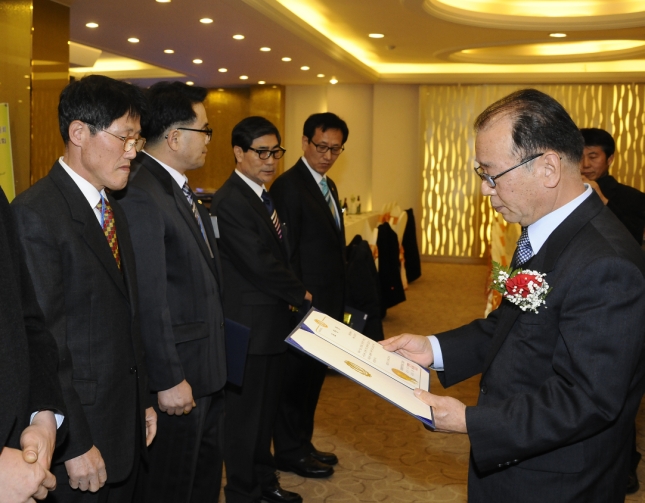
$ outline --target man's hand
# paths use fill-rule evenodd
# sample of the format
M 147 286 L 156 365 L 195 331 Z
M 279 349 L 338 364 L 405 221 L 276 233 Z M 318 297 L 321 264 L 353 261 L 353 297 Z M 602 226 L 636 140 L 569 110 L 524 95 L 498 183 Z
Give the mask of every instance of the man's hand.
M 65 462 L 65 466 L 69 477 L 70 486 L 74 489 L 78 489 L 84 491 L 96 492 L 104 485 L 107 479 L 106 467 L 103 459 L 98 449 L 94 445 L 90 450 L 79 456 Z
M 415 396 L 420 400 L 433 408 L 433 412 L 436 431 L 450 433 L 467 433 L 466 417 L 465 416 L 466 405 L 454 398 L 446 396 L 437 396 L 418 388 L 414 390 Z
M 307 290 L 304 299 L 309 301 L 312 302 L 312 294 L 308 291 Z
M 156 434 L 157 428 L 157 416 L 156 412 L 152 406 L 145 411 L 146 435 L 146 446 L 149 446 L 152 442 Z
M 160 410 L 170 415 L 177 415 L 188 414 L 196 405 L 192 393 L 192 389 L 186 380 L 184 380 L 172 388 L 158 392 L 158 402 Z
M 604 195 L 601 190 L 597 182 L 595 181 L 590 180 L 583 175 L 582 174 L 582 179 L 583 183 L 585 183 L 591 186 L 593 190 L 595 190 L 598 195 L 604 204 L 607 205 L 608 201 L 608 200 Z
M 379 342 L 387 351 L 395 352 L 425 367 L 430 366 L 434 361 L 434 357 L 431 344 L 426 336 L 409 334 L 405 333 Z
M 33 503 L 35 499 L 44 499 L 50 490 L 56 489 L 56 477 L 37 462 L 27 463 L 23 458 L 24 454 L 21 450 L 4 447 L 0 453 L 0 503 Z
M 55 417 L 53 411 L 40 411 L 34 417 L 30 426 L 25 429 L 22 434 L 20 440 L 24 461 L 28 463 L 33 463 L 38 462 L 44 470 L 49 470 L 53 453 L 55 447 L 57 426 Z

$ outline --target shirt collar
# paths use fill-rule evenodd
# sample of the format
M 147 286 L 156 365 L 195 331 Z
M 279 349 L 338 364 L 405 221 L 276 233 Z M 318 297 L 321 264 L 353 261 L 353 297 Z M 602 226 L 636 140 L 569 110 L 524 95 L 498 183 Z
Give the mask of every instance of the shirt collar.
M 182 190 L 184 185 L 187 181 L 187 177 L 173 168 L 151 155 L 147 151 L 143 150 L 143 152 L 154 160 L 158 163 L 170 174 L 173 179 Z
M 306 159 L 303 155 L 301 159 L 305 165 L 307 167 L 314 178 L 317 184 L 320 185 L 321 180 L 326 176 L 322 175 L 311 168 Z
M 99 192 L 90 182 L 77 173 L 64 162 L 62 155 L 59 159 L 59 163 L 81 191 L 90 205 L 94 210 L 101 199 L 101 196 L 106 197 L 104 189 Z
M 236 168 L 235 173 L 253 190 L 260 199 L 264 190 L 266 190 L 264 185 L 260 186 L 252 180 L 246 176 Z
M 530 243 L 535 256 L 540 249 L 554 230 L 585 200 L 590 196 L 593 190 L 588 184 L 585 184 L 586 190 L 580 195 L 563 206 L 539 219 L 539 220 L 528 226 L 528 234 Z

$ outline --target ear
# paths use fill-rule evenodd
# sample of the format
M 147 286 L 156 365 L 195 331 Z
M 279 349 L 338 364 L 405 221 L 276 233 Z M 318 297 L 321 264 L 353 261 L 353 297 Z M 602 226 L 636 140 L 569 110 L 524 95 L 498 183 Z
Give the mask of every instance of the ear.
M 558 154 L 553 151 L 547 151 L 544 155 L 542 160 L 543 164 L 541 168 L 543 172 L 544 179 L 543 183 L 546 188 L 555 188 L 560 182 L 562 175 L 562 171 L 563 167 L 562 160 Z
M 237 163 L 241 163 L 243 161 L 244 153 L 243 149 L 239 146 L 234 146 L 233 149 L 234 155 Z
M 307 148 L 309 144 L 309 138 L 308 140 L 307 136 L 303 135 L 302 140 L 302 148 L 303 152 L 306 151 Z
M 610 166 L 611 166 L 612 163 L 614 159 L 614 155 L 616 154 L 613 154 L 607 158 L 607 165 Z
M 180 131 L 176 129 L 171 129 L 165 136 L 166 142 L 170 149 L 174 151 L 179 150 L 179 145 Z
M 89 126 L 79 120 L 75 120 L 70 123 L 68 128 L 69 142 L 77 147 L 81 147 L 84 139 L 90 136 Z

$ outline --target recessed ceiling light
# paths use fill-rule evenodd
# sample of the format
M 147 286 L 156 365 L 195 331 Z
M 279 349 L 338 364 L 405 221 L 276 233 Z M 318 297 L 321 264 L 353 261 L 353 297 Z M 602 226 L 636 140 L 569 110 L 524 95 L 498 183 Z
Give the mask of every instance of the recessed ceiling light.
M 187 80 L 186 85 L 191 86 L 195 85 L 194 84 L 194 82 L 192 81 L 188 81 Z
M 141 41 L 137 38 L 135 37 L 131 37 L 126 40 L 131 43 L 138 43 Z
M 567 36 L 567 34 L 565 33 L 552 33 L 548 36 L 555 38 L 563 38 Z
M 87 22 L 85 26 L 89 28 L 98 28 L 99 26 L 99 24 L 95 22 Z
M 203 60 L 199 59 L 194 59 L 193 62 L 195 64 L 202 64 L 203 62 Z
M 174 50 L 170 49 L 166 49 L 165 48 L 164 53 L 169 54 L 174 54 Z
M 328 81 L 332 84 L 337 84 L 338 82 L 338 80 L 334 77 Z
M 243 40 L 245 38 L 244 35 L 239 34 L 233 35 L 232 39 L 233 37 L 236 40 Z
M 249 77 L 245 75 L 242 75 L 238 78 L 241 80 L 247 80 Z
M 209 24 L 213 23 L 213 19 L 204 17 L 206 18 L 200 18 L 200 23 L 205 24 Z
M 284 57 L 280 59 L 285 62 L 288 62 L 292 61 L 292 58 L 288 57 Z
M 384 38 L 385 35 L 381 33 L 371 33 L 367 36 L 369 36 L 369 38 L 379 39 Z
M 227 68 L 220 68 L 219 67 L 218 72 L 222 73 L 226 73 L 228 71 Z
M 320 73 L 318 74 L 317 75 L 318 78 L 322 78 L 325 77 L 325 74 Z
M 271 50 L 271 48 L 269 47 L 262 47 L 261 46 L 260 51 L 265 52 L 270 52 Z
M 156 0 L 156 2 L 161 3 L 170 3 L 171 0 Z
M 259 83 L 258 84 L 262 85 L 266 84 L 266 81 L 262 80 L 261 80 L 257 82 Z
M 307 71 L 311 68 L 307 66 L 301 66 L 300 69 L 304 71 Z

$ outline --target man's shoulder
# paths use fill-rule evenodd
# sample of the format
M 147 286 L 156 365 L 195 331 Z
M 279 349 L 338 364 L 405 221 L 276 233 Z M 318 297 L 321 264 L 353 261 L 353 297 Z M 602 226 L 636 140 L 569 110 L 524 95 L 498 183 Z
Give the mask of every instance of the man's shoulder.
M 45 177 L 39 180 L 33 185 L 16 196 L 10 204 L 14 207 L 24 207 L 45 208 L 54 201 L 61 198 L 62 193 L 53 182 L 50 175 L 46 175 Z

